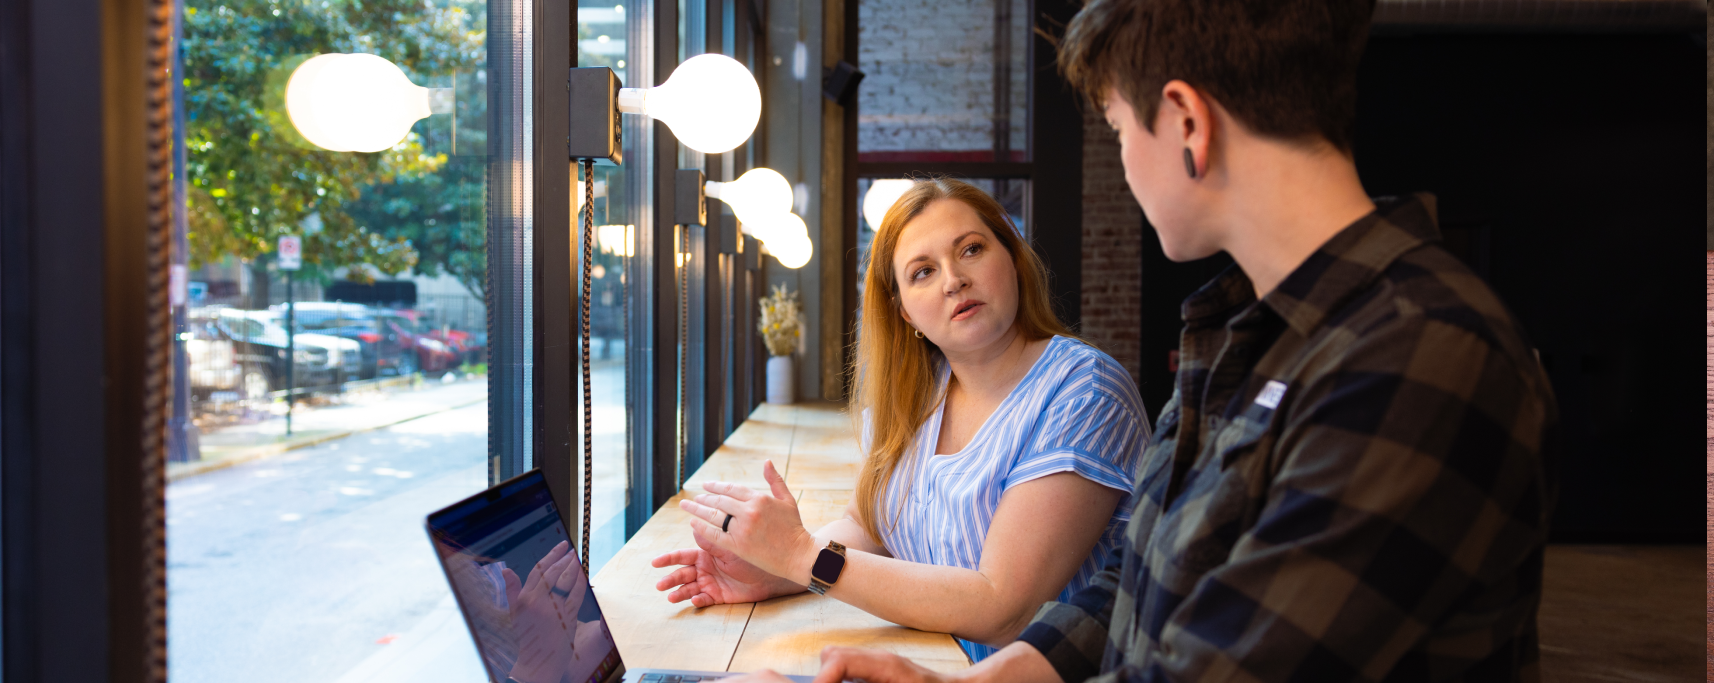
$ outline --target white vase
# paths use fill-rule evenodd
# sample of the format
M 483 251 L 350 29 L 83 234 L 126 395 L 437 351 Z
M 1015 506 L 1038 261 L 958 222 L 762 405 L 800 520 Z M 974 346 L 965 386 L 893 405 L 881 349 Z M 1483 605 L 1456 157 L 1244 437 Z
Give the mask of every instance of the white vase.
M 795 386 L 792 357 L 788 356 L 771 356 L 766 363 L 766 401 L 771 404 L 790 404 L 794 402 L 794 390 Z

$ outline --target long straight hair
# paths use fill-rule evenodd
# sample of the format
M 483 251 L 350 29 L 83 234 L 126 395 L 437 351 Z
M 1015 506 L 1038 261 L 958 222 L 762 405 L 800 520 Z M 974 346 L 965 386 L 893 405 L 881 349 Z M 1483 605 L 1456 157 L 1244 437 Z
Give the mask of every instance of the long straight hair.
M 858 422 L 868 415 L 869 440 L 854 495 L 863 527 L 879 546 L 882 527 L 896 523 L 896 511 L 888 511 L 883 519 L 881 497 L 903 457 L 914 444 L 919 429 L 945 396 L 938 390 L 935 365 L 941 350 L 902 319 L 893 259 L 904 227 L 937 199 L 957 200 L 972 208 L 1011 257 L 1018 278 L 1018 309 L 1013 326 L 1024 340 L 1033 341 L 1056 336 L 1073 336 L 1052 310 L 1045 267 L 1032 247 L 1024 241 L 1000 204 L 987 193 L 967 183 L 945 178 L 919 179 L 887 212 L 870 246 L 857 347 L 849 372 L 852 386 L 850 413 Z

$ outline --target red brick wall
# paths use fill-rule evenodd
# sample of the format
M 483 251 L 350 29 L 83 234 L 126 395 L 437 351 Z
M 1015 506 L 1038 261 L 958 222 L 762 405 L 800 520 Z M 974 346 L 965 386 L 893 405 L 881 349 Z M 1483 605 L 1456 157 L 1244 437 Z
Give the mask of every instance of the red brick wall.
M 1714 644 L 1714 249 L 1707 252 L 1707 427 L 1707 523 L 1708 527 L 1707 576 L 1707 635 L 1709 643 Z M 1708 679 L 1714 682 L 1714 647 L 1709 647 L 1707 654 Z M 1714 24 L 1714 14 L 1709 21 Z
M 1083 166 L 1081 334 L 1094 345 L 1116 358 L 1131 374 L 1134 381 L 1139 379 L 1141 283 L 1141 212 L 1125 183 L 1117 140 L 1097 110 L 1085 106 Z

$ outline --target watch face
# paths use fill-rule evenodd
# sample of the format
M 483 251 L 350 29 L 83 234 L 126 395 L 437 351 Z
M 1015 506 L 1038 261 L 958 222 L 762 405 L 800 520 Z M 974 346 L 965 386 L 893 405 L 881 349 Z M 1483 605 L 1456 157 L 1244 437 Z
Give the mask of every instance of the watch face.
M 830 584 L 837 581 L 846 561 L 845 556 L 823 548 L 812 568 L 812 576 L 817 579 Z

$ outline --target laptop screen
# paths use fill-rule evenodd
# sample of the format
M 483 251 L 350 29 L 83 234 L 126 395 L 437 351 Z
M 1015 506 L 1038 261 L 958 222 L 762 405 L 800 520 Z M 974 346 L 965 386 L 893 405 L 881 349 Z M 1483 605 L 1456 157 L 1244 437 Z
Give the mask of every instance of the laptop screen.
M 525 683 L 600 683 L 619 667 L 620 658 L 548 488 L 539 470 L 533 470 L 435 513 L 428 517 L 428 531 L 492 682 L 503 683 L 509 678 Z

